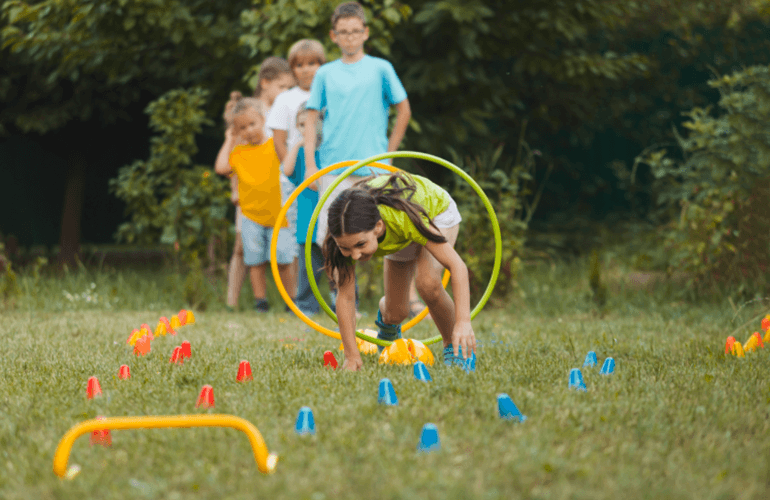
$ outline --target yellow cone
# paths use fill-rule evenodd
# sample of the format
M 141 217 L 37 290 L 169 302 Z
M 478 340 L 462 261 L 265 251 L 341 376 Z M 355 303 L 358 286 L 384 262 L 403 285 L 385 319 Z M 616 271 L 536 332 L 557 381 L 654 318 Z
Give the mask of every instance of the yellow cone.
M 756 350 L 758 346 L 758 341 L 757 339 L 753 334 L 744 344 L 743 346 L 744 352 L 749 353 L 747 352 L 752 352 Z
M 732 354 L 737 357 L 745 357 L 745 355 L 743 347 L 739 342 L 735 342 L 733 345 L 732 350 Z
M 180 321 L 178 315 L 173 315 L 170 320 L 170 326 L 172 330 L 174 330 L 182 326 Z
M 418 360 L 430 366 L 434 365 L 434 358 L 432 353 L 422 342 L 412 339 L 398 339 L 389 346 L 384 349 L 380 356 L 379 361 L 380 364 L 400 364 L 407 365 L 412 364 Z
M 155 335 L 156 337 L 161 336 L 165 336 L 167 333 L 166 327 L 165 323 L 161 322 L 159 322 L 157 326 L 155 331 Z
M 195 322 L 195 318 L 192 310 L 187 310 L 187 319 L 186 323 L 189 324 L 194 324 Z
M 377 345 L 372 343 L 356 337 L 356 341 L 359 352 L 363 354 L 377 354 L 378 352 Z M 376 337 L 378 332 L 368 329 L 366 329 L 361 332 L 372 337 Z M 344 345 L 340 344 L 339 350 L 344 351 Z

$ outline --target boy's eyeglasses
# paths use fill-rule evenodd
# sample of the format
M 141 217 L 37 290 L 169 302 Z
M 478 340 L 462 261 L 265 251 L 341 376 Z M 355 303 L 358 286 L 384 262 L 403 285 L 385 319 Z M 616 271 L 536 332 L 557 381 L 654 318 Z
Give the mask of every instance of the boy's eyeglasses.
M 358 36 L 364 34 L 365 30 L 366 29 L 359 29 L 361 30 L 345 31 L 340 31 L 334 30 L 334 33 L 338 36 L 345 37 Z

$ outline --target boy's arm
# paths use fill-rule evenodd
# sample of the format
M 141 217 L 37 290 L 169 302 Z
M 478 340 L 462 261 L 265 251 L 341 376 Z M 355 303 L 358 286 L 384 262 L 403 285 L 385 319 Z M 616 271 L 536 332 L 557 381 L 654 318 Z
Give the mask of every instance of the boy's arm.
M 289 152 L 285 158 L 283 169 L 284 174 L 288 177 L 292 176 L 294 172 L 299 148 L 302 146 L 301 142 L 295 145 Z
M 232 130 L 232 127 L 228 127 L 225 133 L 225 140 L 219 151 L 215 163 L 215 173 L 222 175 L 227 175 L 232 171 L 229 160 L 231 151 L 237 143 Z
M 287 149 L 287 145 L 288 131 L 279 129 L 272 129 L 273 131 L 274 147 L 279 160 L 283 163 L 286 156 L 288 152 Z
M 350 275 L 346 283 L 340 286 L 336 303 L 336 307 L 341 337 L 344 348 L 344 355 L 345 359 L 343 365 L 344 370 L 357 371 L 361 369 L 363 365 L 360 353 L 357 346 L 355 334 L 356 320 L 355 314 L 356 310 L 355 297 L 355 269 L 352 269 Z
M 308 109 L 306 116 L 306 124 L 304 130 L 305 173 L 305 179 L 315 174 L 318 170 L 315 160 L 315 154 L 317 130 L 317 123 L 319 115 L 319 111 L 314 109 Z M 317 182 L 310 185 L 317 188 Z
M 233 174 L 230 178 L 231 190 L 231 201 L 235 206 L 239 205 L 238 181 L 237 175 Z
M 405 134 L 411 115 L 411 109 L 408 99 L 405 99 L 395 105 L 397 114 L 396 119 L 388 144 L 388 152 L 392 152 L 397 150 Z

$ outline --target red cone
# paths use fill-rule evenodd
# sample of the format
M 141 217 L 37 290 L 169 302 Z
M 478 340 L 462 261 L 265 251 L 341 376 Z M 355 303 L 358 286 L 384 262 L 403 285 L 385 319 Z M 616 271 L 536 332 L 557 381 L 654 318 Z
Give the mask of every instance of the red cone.
M 180 364 L 184 362 L 184 358 L 182 355 L 182 348 L 178 346 L 174 348 L 172 355 L 169 361 L 171 363 L 178 363 Z
M 252 380 L 253 378 L 249 362 L 243 359 L 240 363 L 236 380 L 239 382 L 243 382 L 248 380 Z
M 726 341 L 725 350 L 725 354 L 729 354 L 731 352 L 732 348 L 736 341 L 735 337 L 731 336 L 729 336 Z
M 325 367 L 328 366 L 332 367 L 334 369 L 338 368 L 338 364 L 336 359 L 334 355 L 331 351 L 328 351 L 324 352 L 323 362 Z
M 87 395 L 88 399 L 91 399 L 102 394 L 102 393 L 98 379 L 94 375 L 88 379 L 87 386 Z
M 96 430 L 92 432 L 90 440 L 90 445 L 92 446 L 95 444 L 100 444 L 106 447 L 111 446 L 112 442 L 109 428 L 101 430 Z M 98 420 L 102 420 L 105 418 L 102 416 L 97 416 L 96 419 Z
M 183 341 L 181 345 L 181 354 L 183 358 L 190 358 L 191 356 L 191 346 L 189 341 Z
M 214 400 L 213 389 L 211 385 L 204 385 L 201 390 L 196 404 L 196 408 L 202 406 L 205 408 L 214 407 Z
M 118 376 L 119 379 L 126 380 L 130 378 L 130 370 L 128 366 L 124 364 L 120 366 Z
M 757 342 L 759 347 L 762 348 L 764 348 L 763 340 L 761 335 L 759 332 L 755 332 L 754 331 L 753 336 L 757 338 Z

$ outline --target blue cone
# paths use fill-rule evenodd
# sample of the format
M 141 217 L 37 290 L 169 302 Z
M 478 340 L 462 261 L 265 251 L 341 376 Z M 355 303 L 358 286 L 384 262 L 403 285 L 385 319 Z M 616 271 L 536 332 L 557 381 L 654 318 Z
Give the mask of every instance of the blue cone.
M 394 388 L 391 382 L 388 378 L 384 378 L 379 382 L 378 403 L 388 405 L 398 405 L 398 400 Z
M 593 367 L 597 365 L 598 363 L 596 353 L 593 351 L 589 351 L 586 356 L 584 362 L 583 367 Z
M 421 361 L 417 361 L 414 365 L 414 375 L 416 379 L 421 381 L 428 382 L 432 380 L 430 375 L 425 364 Z
M 582 373 L 579 368 L 574 368 L 570 370 L 569 381 L 569 388 L 577 389 L 578 390 L 587 391 L 587 388 L 583 380 Z
M 295 428 L 296 433 L 300 435 L 308 435 L 306 434 L 315 435 L 315 427 L 314 418 L 312 410 L 309 407 L 305 406 L 300 409 L 297 419 L 296 423 Z
M 418 446 L 418 452 L 430 452 L 440 450 L 440 442 L 436 425 L 431 423 L 426 423 L 423 427 Z
M 613 373 L 615 369 L 615 362 L 613 358 L 609 357 L 610 358 L 606 358 L 601 368 L 600 374 L 605 375 L 609 375 Z
M 508 395 L 503 393 L 497 395 L 498 406 L 498 410 L 500 418 L 510 420 L 514 420 L 522 422 L 528 418 L 524 415 L 523 415 Z

